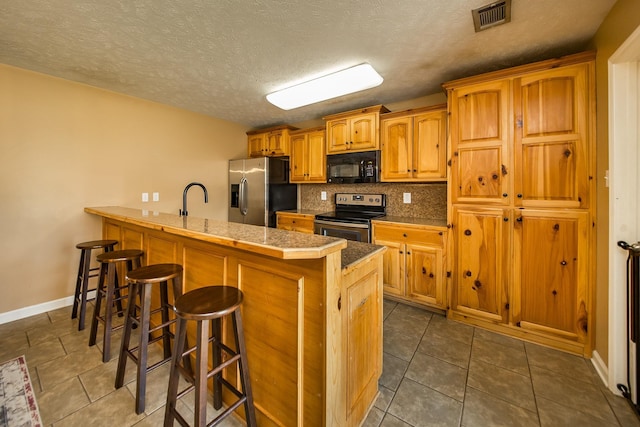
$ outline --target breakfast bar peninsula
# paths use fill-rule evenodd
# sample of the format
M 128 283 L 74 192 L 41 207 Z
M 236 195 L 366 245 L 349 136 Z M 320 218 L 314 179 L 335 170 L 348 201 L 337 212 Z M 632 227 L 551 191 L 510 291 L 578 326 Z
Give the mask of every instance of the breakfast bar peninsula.
M 121 207 L 84 208 L 87 213 L 102 216 L 102 238 L 119 240 L 119 249 L 143 249 L 146 264 L 177 263 L 184 267 L 183 287 L 185 292 L 202 286 L 223 285 L 238 287 L 245 295 L 242 312 L 249 367 L 258 423 L 263 426 L 358 426 L 364 420 L 378 393 L 378 382 L 382 368 L 382 254 L 386 248 L 334 238 L 216 220 L 182 216 Z M 236 382 L 236 371 L 229 369 L 223 374 L 230 382 Z

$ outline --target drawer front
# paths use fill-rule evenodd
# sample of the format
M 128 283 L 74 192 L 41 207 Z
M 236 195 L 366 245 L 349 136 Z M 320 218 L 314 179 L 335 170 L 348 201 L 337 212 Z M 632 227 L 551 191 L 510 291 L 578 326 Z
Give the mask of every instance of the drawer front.
M 314 219 L 313 217 L 298 215 L 281 215 L 277 214 L 277 228 L 292 231 L 306 232 L 307 233 L 313 234 L 314 226 Z
M 407 225 L 401 226 L 394 226 L 382 225 L 382 226 L 375 224 L 373 230 L 375 239 L 414 243 L 419 243 L 437 246 L 443 246 L 443 238 L 444 232 L 436 230 Z

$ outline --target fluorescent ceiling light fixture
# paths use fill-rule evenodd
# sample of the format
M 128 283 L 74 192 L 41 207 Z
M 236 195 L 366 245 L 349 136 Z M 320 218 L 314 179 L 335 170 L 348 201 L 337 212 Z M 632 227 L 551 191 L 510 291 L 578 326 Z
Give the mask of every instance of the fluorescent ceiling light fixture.
M 383 78 L 376 72 L 370 64 L 365 63 L 324 76 L 277 91 L 267 95 L 267 100 L 274 105 L 284 110 L 288 110 L 349 94 L 378 86 L 383 82 Z

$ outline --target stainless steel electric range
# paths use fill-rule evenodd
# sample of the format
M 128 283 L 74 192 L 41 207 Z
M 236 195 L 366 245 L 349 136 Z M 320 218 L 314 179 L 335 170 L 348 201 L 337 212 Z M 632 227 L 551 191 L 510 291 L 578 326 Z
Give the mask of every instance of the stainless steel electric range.
M 371 241 L 371 220 L 382 217 L 386 215 L 386 194 L 335 193 L 335 211 L 316 215 L 314 223 L 315 233 L 323 235 L 370 243 Z

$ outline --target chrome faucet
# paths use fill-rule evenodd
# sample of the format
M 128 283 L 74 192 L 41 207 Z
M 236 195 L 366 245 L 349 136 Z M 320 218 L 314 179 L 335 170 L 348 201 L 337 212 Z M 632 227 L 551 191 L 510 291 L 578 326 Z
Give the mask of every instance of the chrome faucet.
M 179 215 L 182 216 L 188 216 L 187 205 L 187 194 L 189 189 L 193 186 L 198 186 L 202 188 L 204 193 L 204 202 L 208 204 L 208 194 L 206 189 L 204 185 L 200 183 L 196 182 L 193 182 L 188 184 L 185 188 L 183 192 L 183 208 L 179 211 Z

